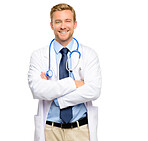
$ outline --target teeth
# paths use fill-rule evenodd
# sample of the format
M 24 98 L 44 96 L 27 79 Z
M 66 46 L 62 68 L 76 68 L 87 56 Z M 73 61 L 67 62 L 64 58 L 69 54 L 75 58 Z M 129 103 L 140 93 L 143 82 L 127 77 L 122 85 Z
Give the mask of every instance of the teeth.
M 60 31 L 60 33 L 67 33 L 67 31 Z

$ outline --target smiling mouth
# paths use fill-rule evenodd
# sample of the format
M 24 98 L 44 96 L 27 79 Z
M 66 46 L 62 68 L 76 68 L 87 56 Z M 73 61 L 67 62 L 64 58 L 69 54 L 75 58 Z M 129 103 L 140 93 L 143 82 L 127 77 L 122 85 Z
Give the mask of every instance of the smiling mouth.
M 67 31 L 59 31 L 60 34 L 65 34 L 69 32 L 69 30 Z

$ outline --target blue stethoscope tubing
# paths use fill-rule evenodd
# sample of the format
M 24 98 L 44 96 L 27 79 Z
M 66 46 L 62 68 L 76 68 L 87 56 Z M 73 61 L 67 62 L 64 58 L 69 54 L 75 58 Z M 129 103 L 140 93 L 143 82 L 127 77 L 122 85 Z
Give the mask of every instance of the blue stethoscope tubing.
M 78 60 L 78 62 L 76 66 L 72 69 L 69 69 L 67 63 L 68 65 L 68 60 L 71 58 L 72 54 L 76 52 L 77 53 L 79 54 L 79 59 L 80 61 L 81 55 L 81 53 L 79 51 L 79 42 L 77 41 L 78 40 L 73 37 L 74 41 L 75 40 L 77 44 L 77 49 L 70 52 L 69 56 L 66 63 L 66 69 L 70 72 L 71 72 L 78 66 L 79 62 Z M 53 76 L 53 72 L 50 67 L 50 58 L 51 46 L 53 42 L 55 39 L 54 39 L 50 42 L 49 49 L 49 68 L 47 72 L 46 71 L 46 75 L 49 77 L 52 77 Z

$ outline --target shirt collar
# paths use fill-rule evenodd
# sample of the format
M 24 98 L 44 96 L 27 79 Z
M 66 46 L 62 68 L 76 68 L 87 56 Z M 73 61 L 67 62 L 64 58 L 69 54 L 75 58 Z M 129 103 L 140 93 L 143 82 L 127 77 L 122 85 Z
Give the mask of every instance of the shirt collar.
M 62 45 L 55 40 L 53 44 L 53 47 L 56 53 L 58 54 L 59 52 L 63 47 Z M 74 42 L 73 38 L 68 45 L 65 47 L 68 48 L 70 52 L 72 51 L 72 47 L 74 43 Z

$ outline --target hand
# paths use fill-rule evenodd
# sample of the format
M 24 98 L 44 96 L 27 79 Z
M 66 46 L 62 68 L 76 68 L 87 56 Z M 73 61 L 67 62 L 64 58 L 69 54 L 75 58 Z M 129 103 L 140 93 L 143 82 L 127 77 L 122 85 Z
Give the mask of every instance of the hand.
M 42 79 L 48 80 L 48 79 L 45 72 L 41 72 L 40 76 L 41 76 Z
M 85 84 L 84 81 L 82 81 L 74 80 L 75 84 L 77 88 L 83 86 Z

